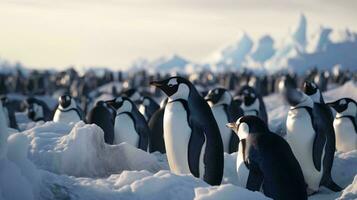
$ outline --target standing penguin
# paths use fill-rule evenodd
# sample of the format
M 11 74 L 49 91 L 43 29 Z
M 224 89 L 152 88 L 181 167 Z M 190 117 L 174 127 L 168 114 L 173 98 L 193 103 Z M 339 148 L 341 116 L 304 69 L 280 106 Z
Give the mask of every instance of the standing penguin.
M 96 104 L 87 115 L 87 122 L 90 124 L 95 124 L 101 128 L 103 130 L 104 134 L 104 139 L 107 144 L 113 144 L 114 138 L 114 121 L 116 113 L 114 108 L 103 101 L 98 101 Z
M 331 131 L 326 124 L 324 114 L 325 110 L 320 108 L 319 105 L 315 104 L 311 98 L 302 92 L 295 89 L 288 89 L 285 93 L 287 100 L 291 106 L 287 117 L 286 126 L 287 134 L 286 138 L 302 169 L 306 183 L 308 184 L 308 193 L 310 194 L 318 191 L 320 184 L 334 191 L 340 191 L 341 189 L 338 185 L 334 183 L 331 177 L 331 170 L 333 162 L 335 148 L 334 143 L 331 137 Z
M 150 147 L 150 153 L 153 152 L 158 151 L 163 154 L 166 153 L 164 140 L 163 135 L 164 134 L 163 127 L 163 121 L 165 109 L 168 99 L 169 98 L 165 98 L 160 104 L 160 108 L 153 114 L 148 123 L 151 132 Z
M 262 185 L 263 192 L 266 196 L 275 199 L 294 199 L 298 200 L 307 199 L 306 186 L 302 171 L 288 143 L 281 137 L 274 133 L 270 132 L 266 124 L 259 118 L 255 116 L 243 116 L 235 123 L 230 123 L 226 125 L 234 130 L 240 139 L 239 148 L 237 159 L 237 170 L 239 182 L 241 186 L 253 191 L 259 191 Z
M 116 110 L 116 114 L 114 126 L 114 144 L 118 144 L 124 142 L 126 142 L 144 151 L 148 150 L 149 139 L 150 135 L 150 130 L 144 117 L 138 110 L 134 103 L 130 99 L 126 97 L 119 97 L 109 102 Z
M 336 146 L 337 150 L 345 152 L 352 151 L 357 149 L 357 103 L 353 99 L 347 98 L 343 98 L 333 102 L 327 104 L 332 107 L 337 113 L 333 123 L 334 128 L 336 136 Z
M 315 131 L 318 132 L 317 136 L 319 137 L 314 140 L 316 147 L 321 150 L 318 154 L 314 154 L 314 161 L 318 167 L 323 165 L 323 176 L 320 185 L 326 186 L 331 190 L 336 192 L 343 189 L 336 185 L 332 179 L 331 174 L 334 158 L 336 147 L 336 142 L 335 133 L 333 125 L 334 118 L 331 110 L 329 106 L 325 103 L 321 92 L 318 86 L 314 82 L 310 82 L 306 81 L 304 84 L 304 92 L 314 101 L 313 112 L 314 121 L 313 119 L 314 127 Z M 321 153 L 324 152 L 324 154 Z
M 67 95 L 62 95 L 64 96 L 60 96 L 58 102 L 59 104 L 56 111 L 54 115 L 53 121 L 55 122 L 70 123 L 72 122 L 75 123 L 79 121 L 84 119 L 83 115 L 84 115 L 80 107 L 78 106 L 77 105 L 75 101 L 71 96 Z
M 53 113 L 49 108 L 46 103 L 36 98 L 32 97 L 31 97 L 26 100 L 27 110 L 28 117 L 33 121 L 37 122 L 38 121 L 48 121 L 52 120 L 52 117 Z
M 159 109 L 160 107 L 153 98 L 147 96 L 143 96 L 141 99 L 141 102 L 138 109 L 139 109 L 140 113 L 142 113 L 147 121 L 149 121 L 155 111 Z
M 266 110 L 265 105 L 262 98 L 252 87 L 248 86 L 243 86 L 239 92 L 238 95 L 242 96 L 242 102 L 241 107 L 244 111 L 244 115 L 252 115 L 260 117 L 267 125 L 268 121 L 268 116 Z
M 178 174 L 185 174 L 190 173 L 199 178 L 212 185 L 219 185 L 222 181 L 224 161 L 223 160 L 223 145 L 218 126 L 215 120 L 212 112 L 209 106 L 194 87 L 191 82 L 181 77 L 176 76 L 165 80 L 152 82 L 151 84 L 161 89 L 167 95 L 169 99 L 165 109 L 164 118 L 164 134 L 165 146 L 169 164 L 171 171 Z
M 231 153 L 236 152 L 238 149 L 239 138 L 237 136 L 232 130 L 226 127 L 226 124 L 229 122 L 235 121 L 243 115 L 243 111 L 240 107 L 235 104 L 231 95 L 226 89 L 222 88 L 215 88 L 217 89 L 210 90 L 205 98 L 205 99 L 211 108 L 213 114 L 215 118 L 220 131 L 221 137 L 223 142 L 224 152 Z
M 3 106 L 3 111 L 4 111 L 8 126 L 14 129 L 18 129 L 18 127 L 15 115 L 15 109 L 13 105 L 11 103 L 6 96 L 2 96 L 4 97 L 1 97 L 1 101 Z

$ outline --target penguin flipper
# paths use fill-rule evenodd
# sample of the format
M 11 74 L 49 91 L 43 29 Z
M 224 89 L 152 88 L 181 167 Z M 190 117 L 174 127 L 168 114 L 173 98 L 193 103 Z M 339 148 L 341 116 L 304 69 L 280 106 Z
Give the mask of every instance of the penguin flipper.
M 257 166 L 254 166 L 257 164 L 250 164 L 249 167 L 249 173 L 246 187 L 248 190 L 255 191 L 259 191 L 262 185 L 263 181 L 263 175 L 262 173 Z
M 230 154 L 238 151 L 239 139 L 237 135 L 232 131 L 231 134 L 231 136 L 229 144 L 229 152 Z
M 322 185 L 331 190 L 331 191 L 338 192 L 343 190 L 343 188 L 342 188 L 338 185 L 332 180 L 331 175 L 328 180 L 324 181 L 324 183 Z
M 200 177 L 199 170 L 200 157 L 201 153 L 202 147 L 205 141 L 205 139 L 203 131 L 200 127 L 193 125 L 191 125 L 192 131 L 191 136 L 189 141 L 188 150 L 188 162 L 191 173 L 196 177 Z
M 313 144 L 313 150 L 312 152 L 313 156 L 313 160 L 315 168 L 319 171 L 321 170 L 321 162 L 323 158 L 322 157 L 324 147 L 326 143 L 326 139 L 325 135 L 324 135 L 320 133 L 316 133 L 316 135 Z

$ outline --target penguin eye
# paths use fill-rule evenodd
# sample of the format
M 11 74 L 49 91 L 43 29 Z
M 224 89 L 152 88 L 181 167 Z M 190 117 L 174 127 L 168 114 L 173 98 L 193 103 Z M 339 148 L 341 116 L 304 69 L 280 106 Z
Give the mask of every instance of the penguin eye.
M 253 99 L 255 96 L 252 92 L 250 95 Z
M 339 103 L 340 106 L 341 104 L 341 106 L 346 104 L 346 101 L 345 100 L 341 100 Z
M 217 90 L 216 89 L 214 93 L 217 94 L 220 92 Z
M 178 79 L 174 78 L 170 80 L 167 85 L 170 87 L 172 87 L 178 84 L 177 80 Z

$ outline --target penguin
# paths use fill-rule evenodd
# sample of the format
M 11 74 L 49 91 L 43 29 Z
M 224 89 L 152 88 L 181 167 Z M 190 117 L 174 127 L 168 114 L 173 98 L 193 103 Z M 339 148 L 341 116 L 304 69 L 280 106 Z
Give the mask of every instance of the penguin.
M 287 133 L 286 138 L 290 146 L 302 169 L 305 180 L 308 185 L 308 195 L 318 191 L 320 186 L 324 186 L 333 191 L 341 191 L 342 189 L 331 179 L 331 170 L 333 162 L 335 148 L 333 134 L 327 124 L 330 123 L 325 116 L 328 116 L 327 111 L 317 104 L 315 104 L 311 98 L 299 90 L 293 89 L 288 89 L 284 92 L 287 100 L 291 107 L 288 113 L 286 124 L 286 129 Z
M 239 149 L 237 157 L 237 170 L 239 182 L 241 186 L 253 191 L 258 191 L 262 188 L 264 195 L 273 199 L 294 199 L 298 200 L 307 199 L 306 185 L 302 171 L 299 164 L 294 155 L 288 143 L 280 136 L 270 131 L 262 119 L 256 116 L 243 116 L 236 121 L 236 123 L 228 123 L 227 127 L 231 128 L 238 136 L 240 138 Z
M 98 101 L 95 106 L 91 109 L 87 116 L 87 122 L 90 124 L 95 124 L 101 128 L 103 130 L 105 143 L 112 145 L 114 140 L 114 121 L 116 114 L 115 110 L 114 108 L 103 101 Z
M 353 99 L 347 98 L 343 98 L 336 101 L 326 104 L 333 108 L 337 113 L 334 119 L 333 125 L 334 127 L 336 138 L 336 147 L 338 151 L 346 152 L 356 150 L 357 148 L 357 103 Z
M 33 121 L 37 122 L 38 121 L 48 121 L 52 120 L 52 117 L 53 113 L 49 108 L 46 103 L 36 98 L 32 97 L 31 97 L 26 100 L 27 112 L 28 117 Z
M 242 98 L 242 102 L 241 107 L 244 111 L 244 115 L 254 115 L 260 117 L 267 125 L 268 121 L 268 117 L 263 99 L 262 98 L 252 87 L 246 85 L 242 87 L 238 93 Z
M 71 96 L 67 95 L 64 95 L 59 97 L 58 102 L 59 104 L 56 111 L 55 112 L 53 120 L 54 122 L 71 123 L 75 123 L 84 119 L 83 115 L 84 115 L 82 110 L 81 109 L 76 103 L 76 102 Z
M 324 101 L 321 91 L 317 85 L 313 82 L 305 81 L 303 88 L 305 93 L 311 98 L 314 103 L 313 110 L 314 123 L 315 123 L 314 127 L 315 131 L 319 133 L 318 136 L 320 137 L 315 140 L 317 148 L 324 148 L 320 152 L 324 152 L 324 155 L 314 154 L 314 161 L 318 167 L 321 159 L 322 159 L 323 171 L 323 176 L 320 185 L 326 186 L 331 190 L 336 192 L 343 189 L 335 183 L 332 179 L 331 174 L 334 158 L 336 147 L 336 138 L 334 129 L 333 124 L 334 119 L 333 114 L 330 108 Z M 325 147 L 322 145 L 325 144 Z
M 18 129 L 18 126 L 17 121 L 15 115 L 15 109 L 13 104 L 11 104 L 6 96 L 2 96 L 4 97 L 1 97 L 1 101 L 3 106 L 3 111 L 5 114 L 7 122 L 8 127 L 15 129 Z
M 143 96 L 141 99 L 141 102 L 138 109 L 139 109 L 140 113 L 145 116 L 146 121 L 149 121 L 155 111 L 157 111 L 160 107 L 153 98 L 147 96 Z
M 139 111 L 135 105 L 133 101 L 126 97 L 119 97 L 110 101 L 109 100 L 109 104 L 113 106 L 116 110 L 116 114 L 114 126 L 114 144 L 119 144 L 123 142 L 126 142 L 144 151 L 148 150 L 149 139 L 150 135 L 150 130 L 144 117 Z
M 172 172 L 178 174 L 191 174 L 202 179 L 210 185 L 219 185 L 222 181 L 224 161 L 223 160 L 223 145 L 219 129 L 212 112 L 209 106 L 193 85 L 193 84 L 186 79 L 178 76 L 174 76 L 164 80 L 151 82 L 151 84 L 161 89 L 168 97 L 168 102 L 165 108 L 164 117 L 164 135 L 165 147 L 169 165 Z
M 162 100 L 160 104 L 160 108 L 156 111 L 153 114 L 148 123 L 149 128 L 151 132 L 150 148 L 150 153 L 157 151 L 158 151 L 163 154 L 166 153 L 164 140 L 163 135 L 163 121 L 165 109 L 166 103 L 167 105 L 168 98 L 166 98 Z
M 238 106 L 234 103 L 232 95 L 224 88 L 216 88 L 209 91 L 205 98 L 205 99 L 211 108 L 214 116 L 219 127 L 220 132 L 221 136 L 223 142 L 224 152 L 229 153 L 237 152 L 238 148 L 239 139 L 237 136 L 232 130 L 226 127 L 226 124 L 229 122 L 236 121 L 239 117 L 243 116 L 243 110 Z

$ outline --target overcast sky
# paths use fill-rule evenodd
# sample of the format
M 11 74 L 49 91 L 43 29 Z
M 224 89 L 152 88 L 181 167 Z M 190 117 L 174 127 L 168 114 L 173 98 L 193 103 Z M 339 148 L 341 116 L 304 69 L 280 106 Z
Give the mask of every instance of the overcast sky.
M 92 65 L 109 66 L 117 68 L 124 68 L 130 65 L 132 61 L 139 57 L 153 59 L 159 56 L 176 53 L 195 61 L 199 61 L 211 55 L 213 51 L 235 40 L 240 31 L 245 31 L 252 37 L 256 39 L 265 34 L 270 34 L 275 38 L 282 38 L 298 23 L 299 13 L 304 13 L 308 20 L 308 29 L 315 29 L 321 24 L 338 29 L 350 28 L 357 31 L 357 1 L 351 0 L 210 0 L 83 0 L 0 0 L 0 57 L 13 61 L 18 60 L 27 65 L 34 67 L 46 67 L 50 66 L 61 68 L 69 65 L 84 66 Z

